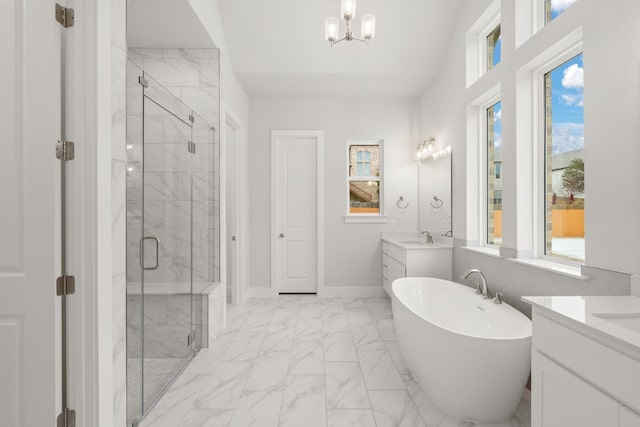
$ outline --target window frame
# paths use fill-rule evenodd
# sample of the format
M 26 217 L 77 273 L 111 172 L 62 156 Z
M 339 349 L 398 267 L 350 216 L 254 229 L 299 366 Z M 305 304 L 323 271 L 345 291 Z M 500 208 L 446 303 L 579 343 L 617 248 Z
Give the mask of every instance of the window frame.
M 489 225 L 489 203 L 488 199 L 489 173 L 490 172 L 488 154 L 488 109 L 497 104 L 502 102 L 502 94 L 498 93 L 489 98 L 479 106 L 480 134 L 481 132 L 480 145 L 481 145 L 479 159 L 480 164 L 478 169 L 480 176 L 479 182 L 481 187 L 479 193 L 479 209 L 481 213 L 479 216 L 480 242 L 480 246 L 494 250 L 499 252 L 501 245 L 490 244 L 488 231 Z
M 534 94 L 535 110 L 537 114 L 536 133 L 534 141 L 533 172 L 533 212 L 534 222 L 533 245 L 533 255 L 535 259 L 577 268 L 587 265 L 587 256 L 585 251 L 585 259 L 581 261 L 573 261 L 569 259 L 547 255 L 546 250 L 546 149 L 546 107 L 545 84 L 545 75 L 577 56 L 585 52 L 581 42 L 557 54 L 534 72 Z M 585 223 L 585 247 L 586 245 L 586 227 Z
M 499 25 L 502 35 L 501 11 L 499 10 L 488 22 L 478 34 L 479 54 L 479 75 L 480 77 L 498 67 L 502 62 L 502 51 L 501 54 L 501 61 L 497 64 L 489 69 L 488 58 L 488 37 Z
M 387 223 L 387 218 L 384 209 L 385 204 L 384 181 L 384 169 L 385 165 L 384 152 L 384 139 L 368 139 L 364 140 L 354 139 L 346 140 L 346 162 L 345 166 L 346 171 L 345 190 L 346 200 L 345 204 L 346 212 L 344 217 L 345 223 Z M 350 213 L 350 183 L 353 181 L 377 181 L 379 192 L 379 213 Z M 349 172 L 350 160 L 350 147 L 355 145 L 360 146 L 377 146 L 379 150 L 379 176 L 350 176 Z

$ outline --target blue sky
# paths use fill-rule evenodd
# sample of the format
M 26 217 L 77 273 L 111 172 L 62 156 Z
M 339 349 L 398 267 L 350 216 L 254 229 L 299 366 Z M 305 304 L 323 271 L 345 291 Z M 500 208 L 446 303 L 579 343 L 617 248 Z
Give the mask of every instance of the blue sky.
M 497 41 L 494 49 L 493 58 L 493 64 L 491 65 L 496 66 L 501 60 L 501 36 L 500 36 Z
M 501 118 L 501 102 L 496 103 L 494 106 L 494 147 L 501 147 L 501 141 L 502 143 L 501 135 L 502 131 Z
M 570 6 L 578 0 L 551 0 L 551 18 L 552 20 L 559 16 L 560 14 Z
M 555 69 L 551 71 L 552 91 L 552 116 L 553 152 L 558 153 L 584 148 L 584 78 L 583 55 L 580 54 Z

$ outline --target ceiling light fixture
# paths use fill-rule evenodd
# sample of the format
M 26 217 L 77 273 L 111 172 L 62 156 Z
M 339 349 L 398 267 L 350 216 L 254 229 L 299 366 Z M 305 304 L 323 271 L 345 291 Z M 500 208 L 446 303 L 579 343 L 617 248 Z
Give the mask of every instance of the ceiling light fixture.
M 325 38 L 332 46 L 344 40 L 349 41 L 355 40 L 367 43 L 375 36 L 375 16 L 371 14 L 363 15 L 361 23 L 361 38 L 354 37 L 351 27 L 351 21 L 356 17 L 356 0 L 341 0 L 341 16 L 346 22 L 346 32 L 343 38 L 338 39 L 339 33 L 339 19 L 334 17 L 327 18 L 325 21 Z

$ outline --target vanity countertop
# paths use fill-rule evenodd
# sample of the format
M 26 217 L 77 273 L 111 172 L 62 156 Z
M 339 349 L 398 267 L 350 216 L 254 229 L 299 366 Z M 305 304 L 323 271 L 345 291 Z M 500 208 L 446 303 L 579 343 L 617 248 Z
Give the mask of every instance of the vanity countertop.
M 600 333 L 605 334 L 631 346 L 640 352 L 640 297 L 632 296 L 523 296 L 522 300 L 536 307 L 548 310 L 554 313 Z
M 401 248 L 407 250 L 439 249 L 452 249 L 453 245 L 449 242 L 453 239 L 442 236 L 434 235 L 434 243 L 430 244 L 426 243 L 426 238 L 422 236 L 410 235 L 383 235 L 382 238 L 383 241 Z

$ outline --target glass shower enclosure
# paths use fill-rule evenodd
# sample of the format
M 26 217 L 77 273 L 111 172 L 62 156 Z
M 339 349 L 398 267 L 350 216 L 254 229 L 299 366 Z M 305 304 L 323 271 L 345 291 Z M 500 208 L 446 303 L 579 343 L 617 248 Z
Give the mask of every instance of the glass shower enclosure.
M 216 246 L 214 219 L 215 200 L 214 169 L 216 149 L 214 128 L 140 67 L 129 60 L 127 74 L 128 87 L 127 104 L 127 369 L 128 425 L 134 425 L 147 414 L 199 350 L 202 336 L 202 307 L 199 284 L 213 282 L 213 259 Z

